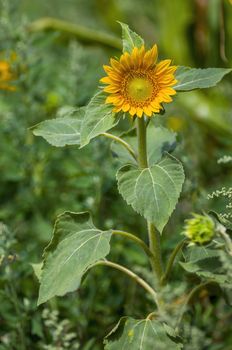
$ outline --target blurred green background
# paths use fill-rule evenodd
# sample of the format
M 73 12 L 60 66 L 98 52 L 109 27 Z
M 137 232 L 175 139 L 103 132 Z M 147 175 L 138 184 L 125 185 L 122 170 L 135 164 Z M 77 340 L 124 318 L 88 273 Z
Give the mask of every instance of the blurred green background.
M 45 305 L 36 308 L 38 284 L 30 264 L 40 262 L 43 249 L 51 237 L 55 216 L 65 210 L 76 211 L 91 210 L 95 224 L 101 228 L 115 228 L 136 232 L 145 238 L 145 225 L 123 201 L 117 192 L 115 174 L 118 167 L 117 160 L 112 157 L 108 141 L 99 138 L 81 151 L 74 147 L 59 148 L 51 147 L 42 139 L 33 137 L 30 127 L 42 121 L 62 114 L 67 106 L 81 106 L 87 103 L 98 86 L 100 77 L 104 75 L 102 65 L 107 63 L 110 57 L 120 55 L 119 44 L 121 33 L 118 21 L 125 22 L 145 39 L 148 47 L 154 43 L 158 44 L 160 58 L 172 58 L 175 64 L 196 67 L 232 67 L 232 4 L 226 0 L 161 0 L 87 0 L 42 0 L 38 1 L 22 0 L 0 0 L 0 60 L 7 60 L 14 53 L 16 57 L 12 65 L 17 78 L 15 82 L 16 91 L 0 91 L 0 221 L 9 227 L 0 226 L 0 279 L 0 349 L 18 350 L 25 349 L 66 349 L 97 350 L 102 349 L 102 339 L 124 314 L 142 318 L 151 307 L 139 287 L 117 272 L 100 267 L 89 273 L 80 290 L 63 298 L 55 299 Z M 166 255 L 180 239 L 184 221 L 192 212 L 216 208 L 219 212 L 223 212 L 225 203 L 207 201 L 207 194 L 218 188 L 231 184 L 231 164 L 217 164 L 219 157 L 232 154 L 232 74 L 216 87 L 208 90 L 178 94 L 173 104 L 168 107 L 164 116 L 157 118 L 157 122 L 177 132 L 179 142 L 175 155 L 185 164 L 186 180 L 181 200 L 164 233 L 162 243 Z M 228 323 L 231 317 L 222 300 L 217 298 L 217 313 L 209 312 L 193 320 L 192 349 L 231 349 L 232 340 Z M 111 259 L 129 266 L 149 280 L 151 277 L 147 271 L 147 261 L 141 252 L 130 243 L 114 238 Z M 67 24 L 60 32 L 58 23 L 41 19 L 48 16 L 77 25 L 77 29 Z M 130 125 L 126 121 L 119 126 L 118 132 L 125 130 Z M 224 319 L 223 332 L 219 334 L 216 327 Z M 182 277 L 177 267 L 175 272 L 177 279 Z M 206 313 L 199 303 L 198 310 Z

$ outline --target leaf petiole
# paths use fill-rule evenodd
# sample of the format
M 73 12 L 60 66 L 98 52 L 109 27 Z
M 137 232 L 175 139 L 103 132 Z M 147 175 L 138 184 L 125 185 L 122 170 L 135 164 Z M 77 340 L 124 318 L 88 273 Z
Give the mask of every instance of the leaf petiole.
M 145 281 L 143 279 L 133 272 L 125 267 L 116 263 L 106 260 L 102 260 L 97 262 L 90 267 L 92 267 L 100 265 L 103 265 L 111 267 L 123 272 L 133 279 L 135 281 L 149 293 L 156 304 L 159 309 L 159 307 L 158 300 L 156 291 Z
M 121 144 L 121 145 L 127 149 L 127 150 L 132 156 L 136 161 L 137 163 L 137 157 L 134 151 L 130 145 L 125 141 L 119 137 L 115 135 L 108 133 L 101 133 L 100 135 L 104 136 L 108 138 L 112 139 L 117 142 Z

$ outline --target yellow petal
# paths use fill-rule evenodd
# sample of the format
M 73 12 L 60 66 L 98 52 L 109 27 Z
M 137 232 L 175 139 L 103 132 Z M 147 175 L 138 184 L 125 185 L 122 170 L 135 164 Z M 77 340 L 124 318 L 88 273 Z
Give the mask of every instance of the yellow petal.
M 136 111 L 137 116 L 141 118 L 143 114 L 143 109 L 139 107 L 138 107 Z
M 152 109 L 148 107 L 145 106 L 144 109 L 144 111 L 147 116 L 151 116 L 152 114 Z
M 103 65 L 103 69 L 104 69 L 106 73 L 112 72 L 113 71 L 112 67 L 111 67 L 107 65 Z
M 162 73 L 162 72 L 168 68 L 171 63 L 171 60 L 169 59 L 165 60 L 164 60 L 158 63 L 156 66 L 155 71 L 157 75 L 158 73 L 158 75 Z
M 169 95 L 175 95 L 176 93 L 176 91 L 172 88 L 168 87 L 164 89 L 164 92 Z
M 100 82 L 107 84 L 109 84 L 113 82 L 108 78 L 110 77 L 104 77 L 100 79 Z
M 116 93 L 120 91 L 120 88 L 118 86 L 114 86 L 110 85 L 111 86 L 108 86 L 103 89 L 105 92 L 112 93 Z
M 136 114 L 136 108 L 135 107 L 131 107 L 129 111 L 129 113 L 132 117 L 133 116 Z
M 128 104 L 123 104 L 122 107 L 123 112 L 125 112 L 129 111 L 130 107 L 130 105 Z
M 106 99 L 105 103 L 114 103 L 116 99 L 115 96 L 108 96 Z

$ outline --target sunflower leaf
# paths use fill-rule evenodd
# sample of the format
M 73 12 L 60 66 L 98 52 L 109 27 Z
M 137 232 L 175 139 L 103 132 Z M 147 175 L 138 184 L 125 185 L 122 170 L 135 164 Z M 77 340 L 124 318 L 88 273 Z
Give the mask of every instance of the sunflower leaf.
M 218 68 L 209 68 L 205 69 L 195 68 L 191 68 L 182 66 L 177 69 L 176 74 L 176 79 L 178 80 L 177 84 L 173 88 L 177 91 L 188 91 L 196 89 L 207 88 L 215 86 L 219 82 L 221 81 L 224 76 L 232 71 L 232 69 Z
M 117 174 L 117 178 L 119 191 L 128 204 L 132 206 L 135 211 L 144 216 L 146 220 L 155 224 L 155 225 L 161 233 L 177 203 L 184 180 L 184 173 L 183 168 L 180 162 L 170 155 L 166 155 L 160 162 L 149 168 L 146 168 L 142 170 L 130 165 L 126 165 L 120 168 Z
M 111 231 L 102 231 L 96 228 L 93 224 L 89 212 L 77 213 L 65 212 L 57 218 L 54 229 L 53 237 L 51 241 L 44 251 L 44 258 L 40 280 L 40 285 L 38 305 L 45 302 L 55 296 L 62 296 L 67 293 L 76 290 L 79 286 L 83 275 L 94 263 L 103 258 L 110 252 L 110 245 Z
M 92 139 L 105 132 L 113 127 L 118 123 L 119 119 L 115 117 L 115 113 L 112 112 L 112 106 L 108 104 L 105 104 L 106 95 L 101 91 L 92 98 L 90 102 L 85 109 L 85 113 L 80 132 L 81 134 L 80 141 L 81 139 L 81 147 L 86 146 Z
M 131 30 L 128 25 L 121 22 L 119 22 L 122 28 L 122 34 L 123 48 L 123 52 L 127 52 L 130 53 L 133 49 L 134 47 L 138 47 L 138 48 L 144 45 L 144 40 L 136 33 Z
M 166 325 L 156 320 L 144 319 L 137 320 L 130 317 L 122 317 L 114 329 L 107 336 L 104 341 L 105 346 L 104 349 L 107 350 L 119 350 L 123 349 L 132 350 L 151 350 L 155 349 L 160 350 L 172 349 L 173 350 L 178 350 L 182 349 L 182 345 L 179 338 L 174 330 Z
M 81 125 L 84 115 L 84 111 L 83 107 L 78 109 L 72 109 L 66 114 L 64 116 L 49 120 L 46 120 L 32 127 L 32 131 L 35 136 L 40 136 L 44 138 L 47 142 L 54 146 L 59 147 L 63 147 L 67 145 L 80 145 L 80 133 Z
M 220 256 L 221 253 L 220 250 L 202 246 L 198 246 L 194 245 L 189 247 L 188 248 L 185 255 L 186 258 L 186 262 L 179 262 L 182 268 L 189 273 L 195 274 L 205 280 L 213 281 L 219 284 L 224 284 L 228 282 L 228 276 L 222 272 L 222 264 Z

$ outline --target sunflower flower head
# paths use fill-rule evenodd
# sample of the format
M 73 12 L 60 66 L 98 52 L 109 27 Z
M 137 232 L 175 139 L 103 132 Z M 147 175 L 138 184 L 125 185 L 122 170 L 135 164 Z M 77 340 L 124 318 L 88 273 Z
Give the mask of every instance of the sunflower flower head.
M 172 97 L 171 96 L 176 94 L 176 91 L 172 88 L 177 82 L 174 75 L 177 67 L 171 65 L 171 60 L 167 59 L 157 63 L 158 52 L 156 44 L 151 49 L 146 51 L 143 44 L 140 48 L 134 47 L 131 53 L 124 52 L 119 59 L 110 59 L 110 65 L 103 66 L 103 67 L 108 76 L 102 78 L 100 81 L 107 85 L 103 90 L 110 95 L 106 99 L 106 103 L 111 103 L 114 107 L 114 112 L 120 112 L 118 111 L 128 112 L 132 116 L 142 117 L 144 113 L 146 116 L 151 117 L 155 113 L 159 113 L 163 108 L 162 103 L 168 103 L 172 101 Z
M 206 215 L 193 214 L 193 218 L 186 220 L 186 224 L 184 228 L 184 235 L 189 238 L 189 239 L 192 243 L 201 244 L 199 245 L 205 244 L 211 241 L 213 238 L 215 234 L 215 224 L 213 220 L 210 216 Z

